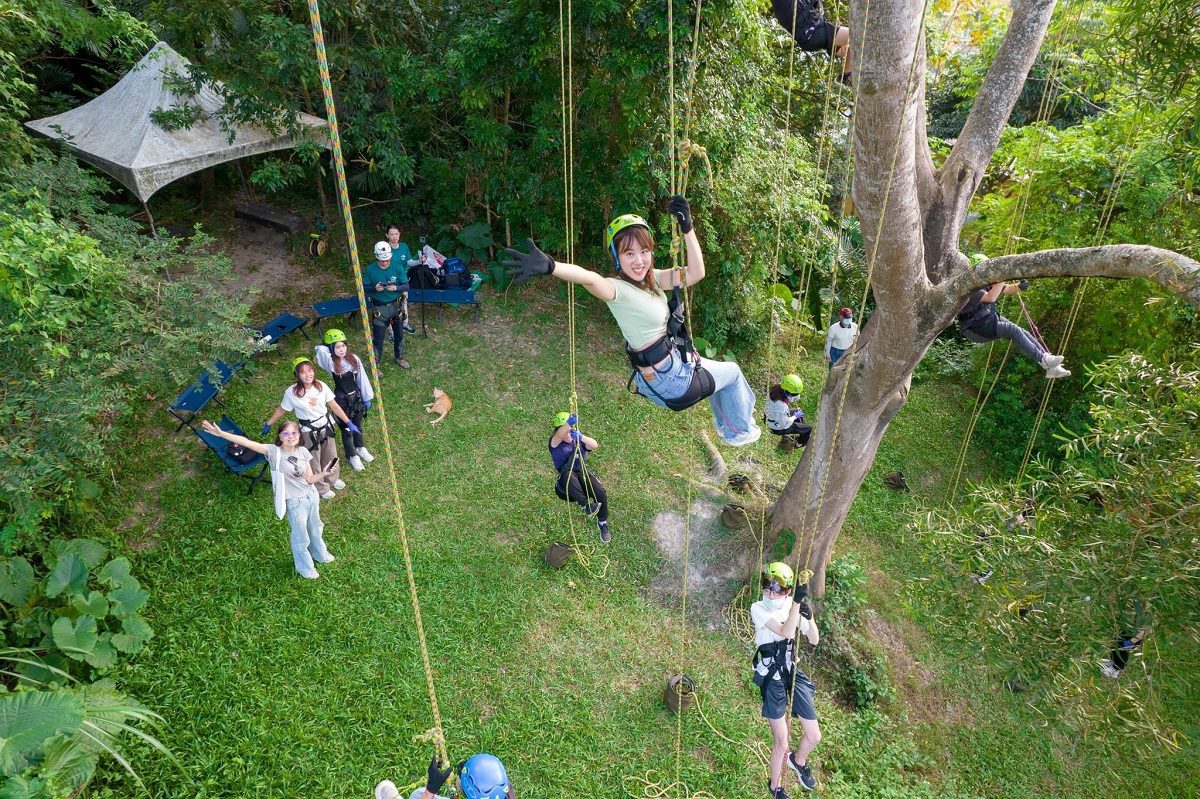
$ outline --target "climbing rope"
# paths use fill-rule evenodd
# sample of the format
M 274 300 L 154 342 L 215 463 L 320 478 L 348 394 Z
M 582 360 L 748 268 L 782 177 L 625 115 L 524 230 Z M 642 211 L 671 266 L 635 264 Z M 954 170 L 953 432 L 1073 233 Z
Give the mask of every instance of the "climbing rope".
M 419 600 L 412 558 L 401 505 L 395 463 L 388 426 L 382 387 L 382 377 L 371 341 L 370 316 L 358 252 L 340 137 L 320 14 L 318 0 L 308 0 L 309 15 L 327 116 L 339 201 L 345 227 L 351 265 L 354 274 L 364 337 L 368 344 L 367 351 L 372 373 L 380 390 L 376 395 L 393 503 L 421 657 L 434 724 L 433 736 L 436 752 L 443 762 L 450 763 L 434 683 L 434 678 Z

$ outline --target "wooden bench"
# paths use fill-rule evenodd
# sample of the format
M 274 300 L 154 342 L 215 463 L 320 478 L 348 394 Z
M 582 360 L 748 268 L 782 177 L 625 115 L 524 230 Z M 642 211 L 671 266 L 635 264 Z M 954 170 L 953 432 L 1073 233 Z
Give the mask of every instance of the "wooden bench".
M 240 199 L 235 201 L 235 216 L 241 217 L 257 223 L 265 224 L 292 234 L 302 233 L 309 228 L 307 220 L 300 215 L 262 203 Z

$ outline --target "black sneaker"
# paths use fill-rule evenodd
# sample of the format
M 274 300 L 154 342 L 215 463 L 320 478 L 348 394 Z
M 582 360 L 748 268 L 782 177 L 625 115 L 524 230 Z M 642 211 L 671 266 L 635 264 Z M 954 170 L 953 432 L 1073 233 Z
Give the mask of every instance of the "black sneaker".
M 597 516 L 601 508 L 600 503 L 588 503 L 585 507 L 585 512 L 588 517 L 593 518 Z
M 606 544 L 611 541 L 611 533 L 607 521 L 598 523 L 600 538 L 601 542 Z
M 817 784 L 809 766 L 797 763 L 794 758 L 795 752 L 790 752 L 785 761 L 795 774 L 802 787 L 806 790 L 814 790 Z
M 409 322 L 405 322 L 403 326 L 404 331 L 409 334 L 415 334 L 416 330 Z
M 790 799 L 789 795 L 786 792 L 782 786 L 780 786 L 773 791 L 772 795 L 773 799 Z

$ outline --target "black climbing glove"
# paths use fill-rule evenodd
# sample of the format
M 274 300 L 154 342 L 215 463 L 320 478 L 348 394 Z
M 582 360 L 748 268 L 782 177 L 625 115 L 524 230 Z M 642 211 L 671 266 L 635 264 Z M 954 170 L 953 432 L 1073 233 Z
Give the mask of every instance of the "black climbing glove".
M 437 753 L 431 759 L 427 771 L 426 790 L 432 794 L 438 794 L 440 790 L 449 779 L 452 773 L 452 767 L 448 765 L 444 770 L 440 768 Z
M 512 257 L 502 262 L 502 266 L 509 267 L 506 274 L 514 279 L 514 283 L 519 284 L 524 283 L 532 277 L 551 274 L 555 267 L 555 260 L 539 249 L 531 238 L 526 238 L 526 246 L 531 251 L 527 254 L 512 248 L 505 248 L 505 252 Z
M 675 216 L 678 220 L 681 232 L 685 235 L 693 230 L 693 225 L 690 206 L 687 200 L 681 195 L 674 195 L 668 203 L 667 208 L 668 212 Z
M 809 620 L 813 619 L 813 612 L 806 598 L 800 598 L 797 602 L 799 613 L 804 619 Z
M 1027 291 L 1030 287 L 1030 282 L 1026 279 L 1022 279 L 1018 284 L 1018 289 L 1021 291 Z

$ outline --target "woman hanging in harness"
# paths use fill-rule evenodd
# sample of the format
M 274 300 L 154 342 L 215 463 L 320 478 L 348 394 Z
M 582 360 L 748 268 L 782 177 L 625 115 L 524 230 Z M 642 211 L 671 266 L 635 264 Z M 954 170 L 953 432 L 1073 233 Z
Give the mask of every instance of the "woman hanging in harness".
M 609 278 L 574 264 L 558 262 L 538 249 L 531 238 L 526 241 L 529 254 L 507 248 L 510 259 L 504 262 L 517 283 L 548 274 L 566 282 L 582 285 L 589 293 L 606 303 L 625 339 L 627 354 L 633 367 L 630 383 L 653 404 L 676 411 L 685 409 L 707 397 L 713 410 L 715 427 L 724 442 L 735 447 L 753 444 L 762 434 L 754 419 L 755 396 L 737 364 L 700 358 L 692 346 L 686 326 L 681 290 L 684 285 L 693 285 L 705 277 L 704 259 L 693 226 L 689 204 L 678 194 L 668 203 L 668 211 L 677 217 L 687 250 L 687 266 L 682 285 L 674 271 L 653 269 L 654 240 L 646 220 L 630 213 L 615 218 L 606 229 L 605 241 L 618 275 Z M 665 290 L 673 292 L 669 301 Z
M 601 543 L 610 543 L 611 537 L 608 522 L 608 502 L 605 489 L 586 461 L 587 455 L 598 447 L 598 442 L 593 438 L 582 434 L 577 428 L 578 420 L 576 415 L 565 411 L 557 413 L 554 420 L 554 431 L 548 441 L 548 449 L 558 476 L 555 486 L 555 494 L 564 501 L 572 501 L 580 505 L 588 515 L 597 518 Z
M 374 393 L 363 362 L 348 349 L 347 338 L 341 329 L 331 328 L 324 334 L 324 343 L 315 345 L 314 356 L 318 365 L 329 373 L 333 381 L 334 395 L 337 403 L 346 413 L 356 427 L 361 428 L 365 413 L 369 410 Z M 355 471 L 364 471 L 364 464 L 375 459 L 365 447 L 361 431 L 351 432 L 348 425 L 339 421 L 343 445 L 347 459 Z

